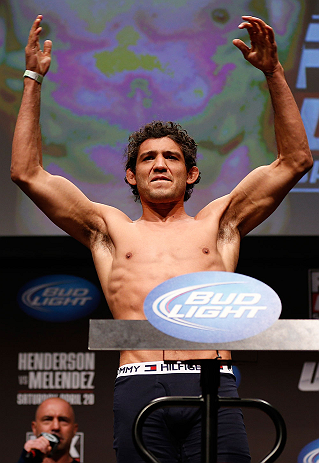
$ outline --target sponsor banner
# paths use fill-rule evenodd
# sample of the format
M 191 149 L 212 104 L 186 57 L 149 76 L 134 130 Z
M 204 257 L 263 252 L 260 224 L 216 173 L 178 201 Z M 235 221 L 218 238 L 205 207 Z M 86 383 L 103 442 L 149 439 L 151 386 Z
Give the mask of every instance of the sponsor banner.
M 318 47 L 319 39 L 319 14 L 312 14 L 306 30 L 299 60 L 294 95 L 299 106 L 301 115 L 307 135 L 310 148 L 315 157 L 314 164 L 312 170 L 304 175 L 291 192 L 296 193 L 319 193 L 319 161 L 318 157 L 319 145 L 319 139 L 317 130 L 319 119 L 319 102 L 317 82 L 317 78 L 311 78 L 310 75 L 318 69 L 318 65 L 319 51 Z
M 318 463 L 319 461 L 319 439 L 318 439 L 311 442 L 303 448 L 298 457 L 298 463 Z
M 71 442 L 70 451 L 70 456 L 75 459 L 78 459 L 80 463 L 84 463 L 84 433 L 82 432 L 77 432 L 73 438 Z M 37 437 L 31 432 L 27 432 L 26 435 L 26 441 L 35 439 Z
M 227 272 L 197 272 L 176 277 L 166 281 L 152 290 L 145 299 L 144 309 L 147 319 L 157 328 L 167 334 L 181 339 L 198 342 L 228 342 L 247 338 L 255 335 L 270 327 L 279 317 L 281 312 L 281 303 L 277 294 L 267 285 L 253 278 L 243 275 Z
M 310 318 L 318 319 L 319 317 L 319 269 L 310 269 L 309 272 L 309 314 Z
M 18 304 L 23 311 L 34 318 L 51 322 L 65 322 L 78 319 L 88 315 L 96 309 L 100 301 L 100 292 L 97 287 L 87 280 L 76 276 L 66 275 L 48 275 L 30 281 L 19 290 L 18 297 Z
M 314 361 L 307 361 L 309 362 L 304 362 L 298 386 L 299 391 L 310 392 L 319 391 L 319 363 Z
M 51 397 L 59 397 L 67 401 L 72 405 L 94 405 L 95 401 L 94 386 L 95 374 L 95 352 L 20 352 L 18 355 L 18 383 L 19 389 L 17 393 L 16 400 L 17 405 L 38 405 L 44 400 Z

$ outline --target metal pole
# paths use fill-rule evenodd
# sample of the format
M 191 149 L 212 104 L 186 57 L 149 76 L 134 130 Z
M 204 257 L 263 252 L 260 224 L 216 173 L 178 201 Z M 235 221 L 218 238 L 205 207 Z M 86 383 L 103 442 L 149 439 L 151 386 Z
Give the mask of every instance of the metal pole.
M 218 426 L 218 411 L 219 407 L 218 396 L 218 390 L 220 383 L 220 361 L 216 359 L 207 359 L 201 361 L 201 384 L 203 401 L 202 414 L 202 463 L 217 463 L 217 448 Z

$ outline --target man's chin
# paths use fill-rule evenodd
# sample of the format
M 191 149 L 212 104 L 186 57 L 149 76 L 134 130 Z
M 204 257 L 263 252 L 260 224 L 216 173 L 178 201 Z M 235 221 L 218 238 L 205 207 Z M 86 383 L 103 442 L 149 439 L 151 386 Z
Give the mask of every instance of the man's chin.
M 173 202 L 177 202 L 178 200 L 175 195 L 174 195 L 167 193 L 160 193 L 156 194 L 153 194 L 149 196 L 148 201 L 154 203 L 159 204 L 163 203 L 164 204 Z
M 65 446 L 58 446 L 51 452 L 50 453 L 49 458 L 50 456 L 53 460 L 57 460 L 67 453 L 70 453 L 63 447 Z
M 180 196 L 176 191 L 172 191 L 171 189 L 167 188 L 158 188 L 149 192 L 147 196 L 152 200 L 163 202 L 178 201 Z M 181 196 L 184 197 L 184 191 Z

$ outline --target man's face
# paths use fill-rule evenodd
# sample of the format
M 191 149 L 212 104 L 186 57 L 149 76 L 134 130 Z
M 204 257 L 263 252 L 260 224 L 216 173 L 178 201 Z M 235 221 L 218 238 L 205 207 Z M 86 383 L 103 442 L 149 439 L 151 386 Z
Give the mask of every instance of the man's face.
M 129 168 L 127 172 L 127 178 L 130 184 L 137 186 L 142 202 L 145 200 L 151 202 L 167 202 L 183 200 L 187 183 L 193 183 L 196 179 L 198 175 L 198 169 L 194 167 L 187 173 L 184 156 L 180 146 L 174 141 L 167 136 L 162 138 L 153 138 L 145 140 L 140 146 L 137 157 L 135 175 Z
M 68 403 L 61 399 L 56 398 L 45 400 L 39 407 L 35 419 L 32 423 L 32 428 L 33 432 L 37 437 L 41 432 L 45 432 L 57 435 L 60 441 L 56 449 L 63 453 L 68 453 L 72 439 L 76 432 L 78 427 L 74 420 L 74 416 L 72 408 Z

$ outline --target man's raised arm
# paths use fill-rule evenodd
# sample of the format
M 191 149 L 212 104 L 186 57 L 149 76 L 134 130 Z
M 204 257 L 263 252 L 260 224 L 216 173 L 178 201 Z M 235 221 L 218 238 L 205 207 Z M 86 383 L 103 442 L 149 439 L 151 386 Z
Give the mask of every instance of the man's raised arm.
M 49 69 L 51 61 L 51 56 L 52 42 L 48 40 L 44 42 L 43 53 L 40 49 L 39 40 L 39 35 L 42 29 L 40 25 L 42 18 L 40 14 L 34 22 L 30 31 L 28 43 L 25 49 L 26 57 L 26 75 L 30 76 L 24 80 L 24 91 L 13 140 L 13 147 L 11 171 L 13 180 L 18 182 L 24 180 L 23 175 L 30 173 L 40 165 L 42 167 L 41 135 L 39 122 L 40 114 L 40 107 L 41 85 L 43 78 Z
M 283 68 L 278 60 L 276 44 L 273 29 L 265 23 L 261 19 L 249 16 L 243 16 L 244 21 L 239 25 L 239 29 L 247 29 L 251 42 L 250 48 L 242 41 L 238 39 L 233 40 L 234 45 L 240 49 L 245 59 L 265 74 L 274 111 L 275 130 L 278 153 L 277 159 L 270 165 L 257 168 L 246 177 L 231 193 L 229 207 L 224 217 L 226 221 L 232 218 L 242 237 L 257 226 L 273 212 L 291 189 L 306 172 L 311 168 L 313 163 L 304 126 L 297 105 L 286 81 Z
M 11 178 L 56 225 L 86 245 L 90 247 L 90 234 L 98 229 L 106 233 L 104 220 L 102 219 L 101 206 L 91 202 L 76 186 L 63 177 L 51 175 L 42 168 L 42 160 L 41 133 L 39 120 L 40 115 L 41 83 L 43 78 L 50 68 L 52 43 L 49 39 L 44 42 L 43 51 L 40 50 L 39 36 L 42 29 L 40 25 L 43 15 L 38 15 L 31 28 L 27 45 L 25 49 L 26 55 L 26 76 L 24 80 L 24 90 L 14 135 L 12 149 Z

